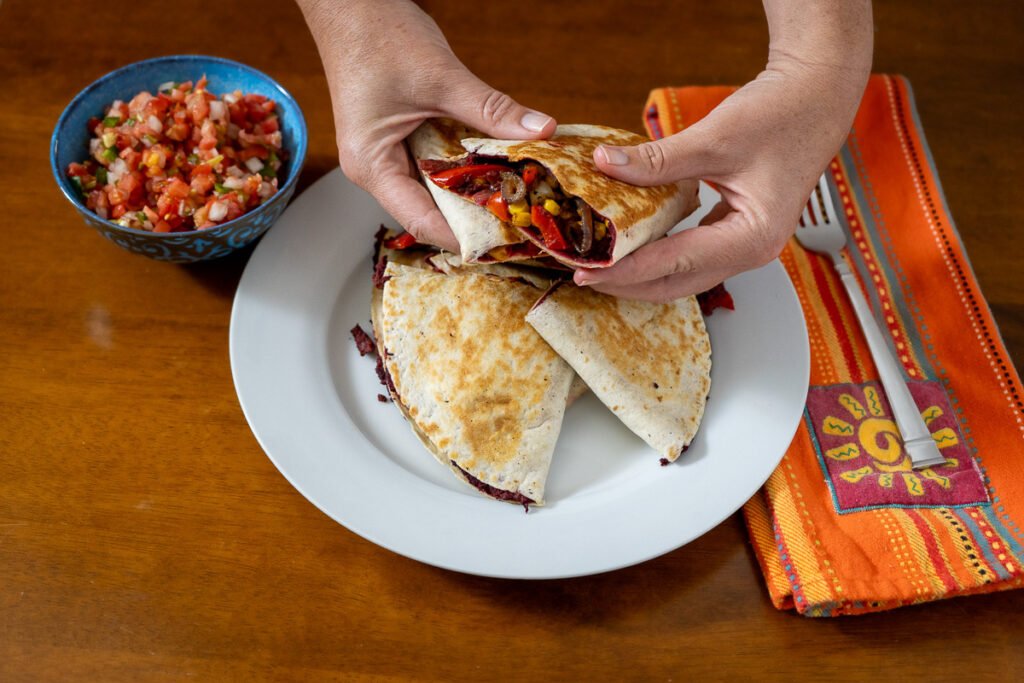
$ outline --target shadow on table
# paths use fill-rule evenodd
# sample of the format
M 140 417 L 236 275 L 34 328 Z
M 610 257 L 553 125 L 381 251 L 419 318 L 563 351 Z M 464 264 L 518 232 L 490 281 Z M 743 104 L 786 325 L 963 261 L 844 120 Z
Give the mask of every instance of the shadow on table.
M 700 597 L 710 579 L 726 564 L 747 564 L 744 546 L 733 542 L 738 530 L 732 527 L 741 524 L 735 516 L 714 530 L 681 548 L 662 556 L 637 565 L 597 575 L 565 579 L 543 580 L 508 580 L 464 575 L 436 568 L 425 568 L 440 575 L 441 583 L 447 583 L 451 589 L 504 607 L 508 614 L 544 621 L 595 624 L 615 622 L 660 610 L 671 604 L 674 611 L 693 611 L 694 622 L 714 620 L 714 616 L 703 612 L 708 598 Z
M 245 267 L 259 240 L 227 256 L 212 261 L 184 264 L 179 267 L 218 297 L 229 299 L 233 297 Z M 295 200 L 304 190 L 332 170 L 338 165 L 337 158 L 332 156 L 308 157 L 298 180 L 295 193 L 291 201 Z

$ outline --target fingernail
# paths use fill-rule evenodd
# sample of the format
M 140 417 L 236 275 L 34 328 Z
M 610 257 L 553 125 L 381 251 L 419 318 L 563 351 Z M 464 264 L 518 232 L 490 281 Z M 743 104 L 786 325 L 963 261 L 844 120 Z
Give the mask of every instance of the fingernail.
M 594 278 L 589 271 L 581 270 L 577 270 L 574 274 L 574 282 L 580 286 L 587 286 L 598 280 Z
M 548 116 L 534 111 L 528 111 L 522 118 L 520 122 L 522 127 L 533 132 L 540 132 L 547 126 L 552 119 Z
M 629 161 L 628 155 L 620 149 L 612 147 L 600 146 L 597 151 L 604 157 L 604 161 L 610 165 L 626 165 Z

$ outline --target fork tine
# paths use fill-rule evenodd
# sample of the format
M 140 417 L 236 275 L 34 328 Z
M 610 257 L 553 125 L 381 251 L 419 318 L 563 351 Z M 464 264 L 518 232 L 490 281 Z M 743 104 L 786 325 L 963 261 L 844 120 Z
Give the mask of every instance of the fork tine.
M 838 222 L 838 216 L 830 193 L 828 181 L 828 170 L 822 176 L 818 186 L 820 191 L 825 209 L 826 219 L 828 223 L 835 224 Z
M 822 214 L 822 205 L 820 197 L 820 181 L 819 183 L 812 192 L 809 201 L 815 224 L 820 225 L 827 223 L 826 219 Z
M 810 216 L 807 205 L 806 204 L 800 218 L 800 225 L 803 227 L 809 227 L 813 225 Z

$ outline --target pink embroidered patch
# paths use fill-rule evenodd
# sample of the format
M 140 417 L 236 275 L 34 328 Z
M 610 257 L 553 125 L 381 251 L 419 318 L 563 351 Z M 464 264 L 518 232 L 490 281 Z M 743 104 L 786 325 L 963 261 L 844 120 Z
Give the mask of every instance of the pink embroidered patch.
M 946 464 L 915 471 L 903 446 L 885 395 L 876 383 L 836 385 L 810 388 L 806 414 L 821 464 L 829 482 L 837 510 L 841 513 L 876 507 L 893 506 L 936 507 L 987 504 L 989 499 L 982 477 L 970 453 L 944 389 L 934 381 L 910 382 L 910 390 L 935 440 L 946 460 Z

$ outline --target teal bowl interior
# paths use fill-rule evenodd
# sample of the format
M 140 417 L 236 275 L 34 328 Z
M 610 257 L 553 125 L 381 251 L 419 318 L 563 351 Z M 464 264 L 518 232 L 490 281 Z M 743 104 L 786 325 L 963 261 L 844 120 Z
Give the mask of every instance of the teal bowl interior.
M 103 236 L 124 248 L 160 260 L 175 262 L 191 262 L 221 257 L 252 242 L 270 227 L 284 209 L 292 195 L 305 158 L 307 143 L 306 123 L 297 102 L 282 86 L 265 74 L 241 63 L 221 58 L 197 55 L 179 55 L 156 58 L 131 64 L 109 73 L 91 84 L 76 96 L 60 116 L 51 139 L 50 161 L 54 178 L 63 193 L 79 212 L 87 224 L 97 229 Z M 219 96 L 235 90 L 264 95 L 276 101 L 286 158 L 278 175 L 279 189 L 267 202 L 239 217 L 210 229 L 173 233 L 156 233 L 124 227 L 100 217 L 85 206 L 83 199 L 66 174 L 67 165 L 89 158 L 88 145 L 91 134 L 87 127 L 89 118 L 103 116 L 108 106 L 116 99 L 127 101 L 144 89 L 154 93 L 159 85 L 168 81 L 197 80 L 204 75 L 208 78 L 208 89 Z

